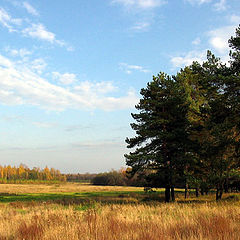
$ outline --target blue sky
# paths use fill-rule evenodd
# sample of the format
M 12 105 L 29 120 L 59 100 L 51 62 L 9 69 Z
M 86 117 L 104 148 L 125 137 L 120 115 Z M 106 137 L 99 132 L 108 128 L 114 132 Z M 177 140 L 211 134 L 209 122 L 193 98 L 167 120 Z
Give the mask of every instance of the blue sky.
M 79 0 L 33 0 L 29 1 L 9 0 L 0 0 L 0 129 L 1 133 L 0 144 L 1 165 L 18 165 L 22 162 L 30 167 L 38 166 L 42 168 L 47 166 L 56 168 L 63 172 L 100 172 L 125 166 L 124 153 L 128 152 L 124 140 L 134 134 L 129 125 L 132 121 L 130 113 L 135 111 L 134 107 L 140 97 L 139 92 L 160 70 L 174 75 L 179 69 L 195 60 L 201 62 L 205 60 L 207 48 L 227 62 L 229 49 L 227 42 L 240 22 L 240 0 L 234 0 Z

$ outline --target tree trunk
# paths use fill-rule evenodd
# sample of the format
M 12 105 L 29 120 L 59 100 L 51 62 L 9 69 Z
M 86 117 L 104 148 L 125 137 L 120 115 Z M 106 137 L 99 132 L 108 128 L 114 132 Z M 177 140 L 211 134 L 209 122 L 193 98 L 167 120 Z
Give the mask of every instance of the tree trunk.
M 195 192 L 196 194 L 197 199 L 199 196 L 199 189 L 198 188 L 194 189 L 196 190 Z
M 166 186 L 165 189 L 165 202 L 170 202 L 170 186 Z
M 216 201 L 220 200 L 219 199 L 219 189 L 217 187 L 216 194 Z
M 219 197 L 220 201 L 222 199 L 223 189 L 223 188 L 220 189 Z
M 173 203 L 175 200 L 175 195 L 174 186 L 171 186 L 171 199 Z
M 185 187 L 185 199 L 189 197 L 188 184 L 186 182 Z
M 228 177 L 225 181 L 224 188 L 224 192 L 227 193 L 229 192 L 229 182 Z
M 216 194 L 216 201 L 223 199 L 222 198 L 223 191 L 223 187 L 219 187 L 218 189 L 217 187 Z

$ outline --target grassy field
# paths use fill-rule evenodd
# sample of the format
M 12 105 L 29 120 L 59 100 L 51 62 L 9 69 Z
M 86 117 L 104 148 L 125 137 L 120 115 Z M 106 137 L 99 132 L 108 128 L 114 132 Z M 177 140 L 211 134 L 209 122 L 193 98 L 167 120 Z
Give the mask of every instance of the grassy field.
M 27 185 L 5 184 L 0 185 L 0 240 L 6 239 L 47 239 L 45 240 L 69 239 L 73 240 L 77 239 L 88 240 L 92 239 L 103 240 L 134 240 L 191 239 L 229 240 L 240 239 L 240 195 L 236 194 L 232 194 L 224 195 L 224 199 L 216 204 L 214 195 L 202 196 L 196 200 L 193 193 L 188 200 L 184 200 L 182 190 L 177 191 L 177 202 L 168 204 L 161 202 L 163 199 L 163 192 L 161 189 L 154 193 L 148 194 L 144 193 L 142 188 L 122 187 L 105 187 L 86 185 L 75 183 L 68 183 L 60 185 Z

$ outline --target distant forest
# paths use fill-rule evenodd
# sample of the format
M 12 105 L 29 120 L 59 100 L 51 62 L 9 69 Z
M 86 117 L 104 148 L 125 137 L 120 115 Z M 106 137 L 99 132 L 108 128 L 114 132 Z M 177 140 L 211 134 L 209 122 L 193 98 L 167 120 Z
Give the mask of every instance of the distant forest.
M 122 186 L 145 186 L 146 184 L 145 179 L 137 175 L 133 178 L 130 179 L 128 176 L 127 170 L 123 168 L 117 171 L 116 170 L 112 170 L 108 172 L 98 173 L 79 173 L 73 174 L 75 173 L 64 174 L 57 170 L 53 168 L 49 168 L 46 166 L 43 170 L 38 167 L 29 168 L 26 164 L 20 164 L 18 167 L 9 165 L 5 166 L 0 166 L 0 184 L 7 183 L 38 183 L 61 182 L 71 182 L 90 183 L 94 185 L 99 185 Z
M 19 167 L 13 166 L 7 165 L 9 166 L 1 166 L 0 164 L 0 183 L 19 183 L 27 181 L 56 181 L 66 181 L 66 176 L 60 172 L 60 171 L 53 168 L 48 169 L 47 165 L 44 169 L 41 169 L 37 167 L 35 167 L 31 169 L 27 166 L 23 164 L 20 164 Z

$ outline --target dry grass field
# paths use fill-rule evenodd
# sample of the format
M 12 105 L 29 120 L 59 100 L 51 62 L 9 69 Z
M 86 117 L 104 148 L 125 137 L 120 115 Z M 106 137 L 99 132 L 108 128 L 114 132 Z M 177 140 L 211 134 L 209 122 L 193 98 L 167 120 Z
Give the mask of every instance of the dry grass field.
M 153 196 L 140 197 L 142 189 L 137 188 L 115 187 L 99 187 L 87 185 L 75 184 L 69 184 L 56 186 L 34 185 L 0 185 L 1 200 L 0 207 L 0 240 L 26 239 L 57 240 L 78 240 L 155 240 L 181 239 L 190 240 L 196 239 L 217 240 L 231 240 L 240 239 L 240 203 L 238 195 L 225 195 L 225 199 L 217 203 L 214 200 L 214 196 L 201 197 L 198 199 L 191 197 L 187 201 L 183 200 L 182 196 L 179 192 L 176 203 L 166 204 L 162 202 L 156 201 L 160 193 Z M 32 197 L 47 194 L 56 194 L 57 193 L 72 197 L 67 202 L 65 198 L 52 199 L 48 201 L 43 201 L 40 197 L 35 200 L 31 200 L 20 198 L 16 200 L 16 196 L 32 195 Z M 74 196 L 80 191 L 85 192 L 87 195 Z M 79 199 L 83 200 L 87 196 L 87 201 L 78 201 Z M 94 195 L 94 192 L 103 194 Z M 5 197 L 10 199 L 6 201 Z
M 76 183 L 70 183 L 66 182 L 68 183 L 54 184 L 47 184 L 49 185 L 43 184 L 0 184 L 0 193 L 59 193 L 80 192 L 96 192 L 115 191 L 141 191 L 144 189 L 142 188 L 137 187 L 117 186 L 96 186 L 88 184 Z

